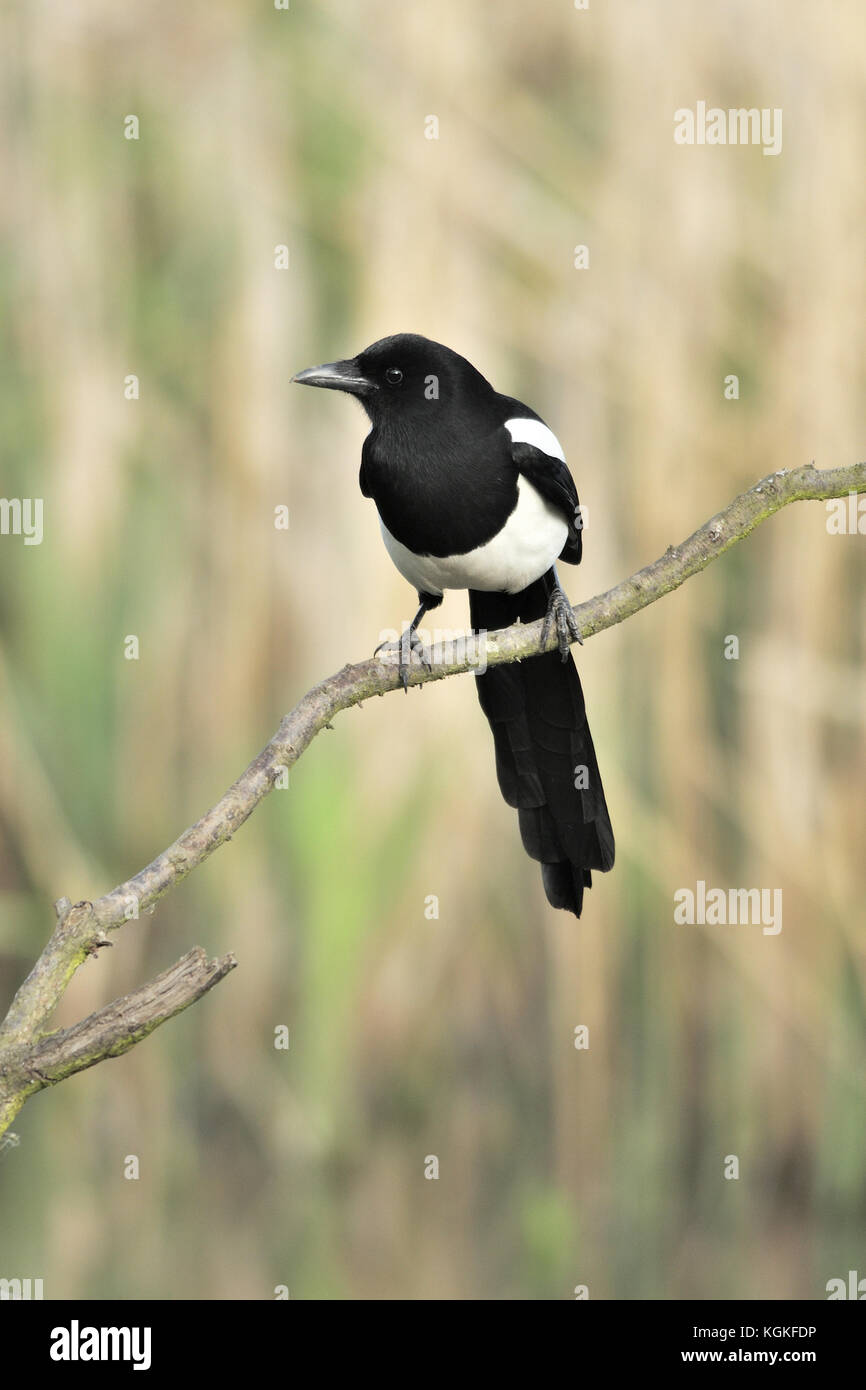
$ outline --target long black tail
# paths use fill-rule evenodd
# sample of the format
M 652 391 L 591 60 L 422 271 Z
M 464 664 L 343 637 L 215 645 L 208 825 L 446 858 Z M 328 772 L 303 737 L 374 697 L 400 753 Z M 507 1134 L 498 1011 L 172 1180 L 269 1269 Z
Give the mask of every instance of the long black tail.
M 565 663 L 556 650 L 521 662 L 491 668 L 476 678 L 479 700 L 493 732 L 499 785 L 507 803 L 518 809 L 521 835 L 527 854 L 541 862 L 544 886 L 550 904 L 580 916 L 585 888 L 591 887 L 591 869 L 609 870 L 614 862 L 614 838 L 586 714 L 578 673 L 570 654 Z M 544 616 L 556 579 L 552 570 L 517 595 L 469 591 L 472 628 L 492 631 L 520 620 L 528 623 Z

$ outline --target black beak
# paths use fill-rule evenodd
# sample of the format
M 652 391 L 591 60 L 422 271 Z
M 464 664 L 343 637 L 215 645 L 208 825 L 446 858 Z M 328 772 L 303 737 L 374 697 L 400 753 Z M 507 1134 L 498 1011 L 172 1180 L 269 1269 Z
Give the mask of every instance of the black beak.
M 359 396 L 367 396 L 377 389 L 375 384 L 363 375 L 356 359 L 347 359 L 306 369 L 296 374 L 292 379 L 296 383 L 342 391 Z

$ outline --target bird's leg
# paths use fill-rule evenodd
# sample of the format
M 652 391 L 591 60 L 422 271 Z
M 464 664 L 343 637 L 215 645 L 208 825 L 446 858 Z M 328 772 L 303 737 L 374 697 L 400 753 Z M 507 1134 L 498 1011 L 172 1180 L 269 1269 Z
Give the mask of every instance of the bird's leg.
M 568 659 L 571 642 L 576 640 L 579 644 L 583 644 L 579 626 L 567 597 L 556 579 L 549 598 L 548 606 L 542 629 L 541 640 L 542 648 L 546 645 L 552 625 L 555 625 L 558 641 L 558 647 L 563 663 Z
M 374 656 L 384 649 L 398 650 L 398 670 L 404 690 L 408 694 L 408 677 L 412 653 L 419 657 L 425 669 L 431 669 L 427 650 L 417 632 L 417 627 L 428 610 L 441 604 L 441 596 L 419 594 L 420 606 L 411 624 L 402 634 L 397 643 L 382 642 L 374 651 Z
M 428 604 L 421 598 L 420 606 L 410 626 L 401 635 L 400 646 L 399 671 L 404 690 L 408 692 L 408 672 L 413 651 L 420 659 L 423 667 L 427 670 L 431 669 L 427 650 L 417 632 L 417 627 L 428 610 Z

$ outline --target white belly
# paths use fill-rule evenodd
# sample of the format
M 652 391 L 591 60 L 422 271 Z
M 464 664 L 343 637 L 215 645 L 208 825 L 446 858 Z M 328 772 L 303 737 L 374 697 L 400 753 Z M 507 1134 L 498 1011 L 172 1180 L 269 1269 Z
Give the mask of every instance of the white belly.
M 470 588 L 482 591 L 518 593 L 539 578 L 552 566 L 562 550 L 568 535 L 567 523 L 561 513 L 544 499 L 525 477 L 518 478 L 518 502 L 502 530 L 486 544 L 464 554 L 448 557 L 418 556 L 401 544 L 379 520 L 385 545 L 397 569 L 417 590 L 438 595 L 447 589 Z

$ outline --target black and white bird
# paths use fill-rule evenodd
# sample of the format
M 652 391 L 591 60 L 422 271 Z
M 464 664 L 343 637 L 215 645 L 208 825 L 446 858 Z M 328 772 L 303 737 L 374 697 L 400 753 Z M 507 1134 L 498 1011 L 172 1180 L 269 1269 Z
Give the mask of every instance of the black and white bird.
M 397 334 L 374 343 L 355 357 L 300 371 L 294 381 L 356 395 L 373 425 L 361 448 L 360 491 L 376 503 L 384 543 L 397 569 L 418 591 L 419 609 L 405 639 L 411 642 L 424 613 L 440 605 L 445 589 L 468 589 L 472 629 L 488 631 L 545 617 L 545 638 L 555 624 L 560 648 L 525 661 L 492 667 L 476 677 L 479 700 L 493 732 L 499 785 L 506 802 L 518 810 L 522 840 L 528 855 L 540 862 L 549 903 L 580 915 L 592 869 L 609 870 L 614 863 L 614 839 L 570 643 L 580 638 L 574 615 L 556 577 L 556 559 L 578 565 L 583 548 L 578 493 L 556 436 L 530 407 L 497 392 L 467 359 L 444 346 L 414 334 Z

